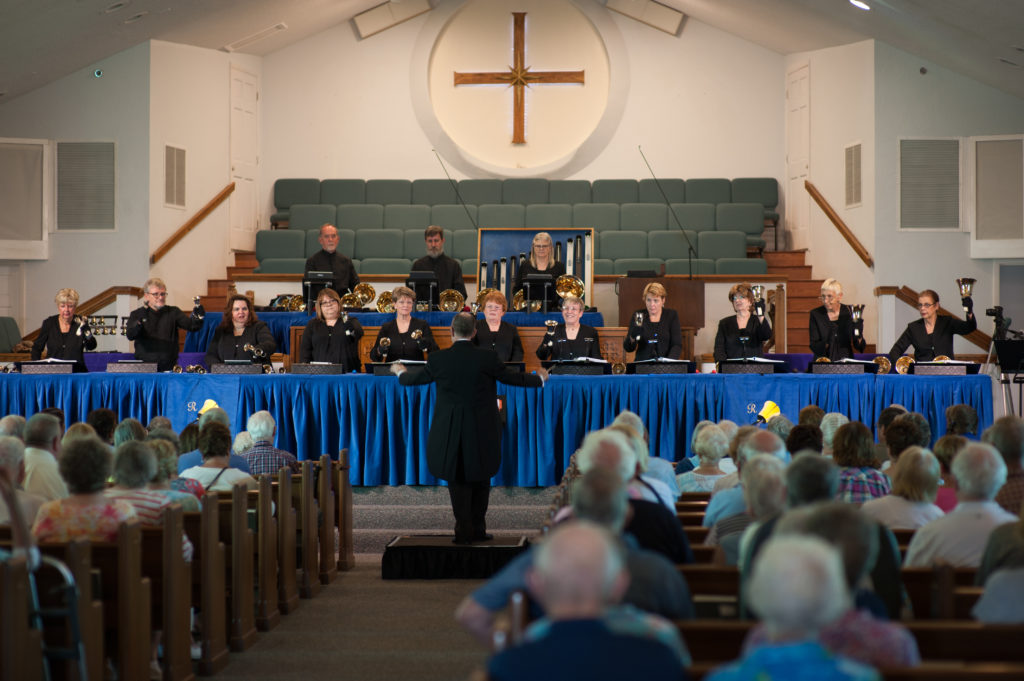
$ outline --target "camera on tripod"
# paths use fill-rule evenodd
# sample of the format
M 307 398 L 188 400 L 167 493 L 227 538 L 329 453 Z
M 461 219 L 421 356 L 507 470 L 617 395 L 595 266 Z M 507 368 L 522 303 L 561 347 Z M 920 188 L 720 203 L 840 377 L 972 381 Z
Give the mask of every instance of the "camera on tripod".
M 995 306 L 984 311 L 986 316 L 994 317 L 997 322 L 1003 319 L 1003 306 Z

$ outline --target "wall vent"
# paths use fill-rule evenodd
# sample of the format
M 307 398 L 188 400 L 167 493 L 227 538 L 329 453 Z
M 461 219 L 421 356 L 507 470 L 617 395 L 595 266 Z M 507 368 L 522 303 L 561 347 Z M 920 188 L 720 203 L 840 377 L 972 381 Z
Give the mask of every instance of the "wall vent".
M 115 145 L 111 142 L 57 142 L 57 230 L 115 230 Z

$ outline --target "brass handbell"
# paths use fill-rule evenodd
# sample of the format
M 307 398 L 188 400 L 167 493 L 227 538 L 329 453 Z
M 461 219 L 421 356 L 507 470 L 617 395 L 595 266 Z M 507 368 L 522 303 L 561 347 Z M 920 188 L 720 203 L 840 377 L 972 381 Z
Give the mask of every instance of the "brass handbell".
M 881 375 L 888 374 L 891 369 L 891 362 L 885 355 L 876 356 L 872 361 L 878 366 L 876 373 Z
M 863 312 L 865 308 L 865 304 L 861 304 L 857 305 L 852 305 L 851 310 L 852 320 L 856 322 L 860 321 L 863 317 Z
M 904 375 L 908 373 L 910 368 L 915 362 L 914 358 L 908 355 L 905 355 L 896 360 L 896 370 L 898 374 Z
M 973 286 L 976 282 L 976 279 L 972 278 L 958 278 L 956 281 L 962 298 L 972 297 L 973 290 Z
M 465 300 L 464 296 L 454 289 L 448 289 L 441 292 L 439 296 L 439 306 L 442 311 L 449 312 L 455 312 L 460 310 L 464 307 Z
M 512 306 L 513 310 L 518 311 L 522 311 L 526 309 L 527 305 L 524 292 L 522 288 L 513 295 Z
M 498 290 L 494 288 L 488 287 L 480 290 L 477 295 L 476 300 L 477 307 L 481 309 L 484 305 L 484 300 L 487 295 Z
M 415 329 L 410 335 L 410 337 L 414 340 L 418 340 L 422 337 L 423 333 L 421 329 Z
M 373 286 L 367 283 L 359 283 L 353 288 L 352 293 L 357 297 L 360 302 L 360 305 L 366 305 L 373 301 L 376 296 L 375 290 Z
M 391 338 L 386 336 L 379 339 L 379 345 L 384 351 L 388 350 L 391 344 Z
M 754 302 L 758 302 L 762 300 L 764 296 L 765 289 L 764 285 L 757 284 L 751 286 L 750 289 L 754 299 Z
M 259 346 L 248 343 L 243 346 L 243 351 L 252 353 L 253 357 L 261 359 L 266 357 L 266 353 L 264 349 Z
M 545 321 L 545 325 L 547 328 L 546 334 L 550 336 L 554 335 L 556 327 L 558 326 L 559 322 L 550 319 Z
M 379 313 L 391 313 L 395 312 L 395 309 L 392 291 L 384 291 L 377 299 L 376 308 Z

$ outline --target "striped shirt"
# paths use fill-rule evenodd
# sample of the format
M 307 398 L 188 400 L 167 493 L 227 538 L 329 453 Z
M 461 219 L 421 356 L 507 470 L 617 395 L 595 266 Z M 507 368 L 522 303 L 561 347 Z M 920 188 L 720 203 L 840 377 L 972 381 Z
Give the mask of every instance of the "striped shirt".
M 162 517 L 164 510 L 175 502 L 167 496 L 156 491 L 144 489 L 129 489 L 111 488 L 105 492 L 105 496 L 112 499 L 121 499 L 131 504 L 143 525 L 158 527 L 162 526 Z M 193 547 L 186 534 L 182 533 L 182 552 L 186 561 L 191 561 L 194 551 Z

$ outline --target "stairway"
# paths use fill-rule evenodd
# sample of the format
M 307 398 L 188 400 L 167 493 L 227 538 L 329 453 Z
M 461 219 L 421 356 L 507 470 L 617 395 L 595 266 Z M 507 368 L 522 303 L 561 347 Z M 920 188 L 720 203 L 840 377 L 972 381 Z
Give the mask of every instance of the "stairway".
M 778 274 L 788 276 L 787 293 L 787 313 L 786 322 L 789 353 L 810 353 L 808 334 L 809 312 L 814 308 L 820 306 L 820 289 L 823 279 L 812 279 L 812 267 L 805 263 L 806 249 L 794 251 L 765 251 L 764 256 L 769 274 Z
M 387 543 L 396 536 L 411 534 L 437 534 L 452 535 L 454 523 L 447 488 L 439 486 L 379 486 L 379 487 L 353 487 L 353 541 L 356 554 L 382 554 Z M 556 488 L 493 487 L 491 491 L 487 521 L 488 531 L 498 536 L 525 535 L 532 538 L 538 534 L 556 493 Z
M 243 251 L 234 253 L 234 266 L 226 267 L 226 275 L 224 279 L 207 279 L 208 288 L 206 295 L 200 296 L 200 302 L 207 311 L 222 311 L 226 306 L 230 288 L 233 284 L 236 278 L 252 273 L 258 264 L 254 252 Z

